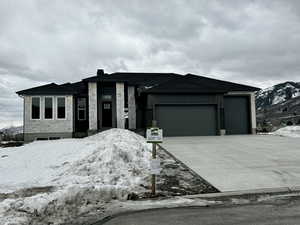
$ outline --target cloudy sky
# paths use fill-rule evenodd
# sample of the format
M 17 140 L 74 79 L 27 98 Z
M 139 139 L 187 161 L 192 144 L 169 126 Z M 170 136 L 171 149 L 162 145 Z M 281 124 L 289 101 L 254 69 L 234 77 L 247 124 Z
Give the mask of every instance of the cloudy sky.
M 76 81 L 95 74 L 97 68 L 103 68 L 106 72 L 127 71 L 137 71 L 193 73 L 261 87 L 266 87 L 286 80 L 300 81 L 300 0 L 242 0 L 238 1 L 190 0 L 183 1 L 172 0 L 166 1 L 118 0 L 76 0 L 70 1 L 50 0 L 0 0 L 0 127 L 19 123 L 22 119 L 22 101 L 14 92 L 49 82 Z

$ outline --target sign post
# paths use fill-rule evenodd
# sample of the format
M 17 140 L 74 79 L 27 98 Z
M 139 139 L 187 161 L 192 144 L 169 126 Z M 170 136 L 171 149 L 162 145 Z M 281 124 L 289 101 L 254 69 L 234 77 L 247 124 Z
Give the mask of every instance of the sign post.
M 152 171 L 151 184 L 151 194 L 154 195 L 156 194 L 156 176 Z M 152 143 L 152 159 L 156 159 L 156 143 Z M 152 164 L 152 170 L 153 168 L 153 162 Z
M 152 143 L 152 159 L 150 164 L 151 168 L 151 193 L 153 197 L 156 193 L 156 175 L 159 175 L 160 173 L 160 162 L 157 158 L 157 153 L 156 149 L 157 143 L 162 143 L 163 139 L 162 129 L 160 129 L 157 127 L 156 126 L 156 121 L 152 121 L 152 127 L 148 129 L 147 128 L 146 137 L 148 143 Z

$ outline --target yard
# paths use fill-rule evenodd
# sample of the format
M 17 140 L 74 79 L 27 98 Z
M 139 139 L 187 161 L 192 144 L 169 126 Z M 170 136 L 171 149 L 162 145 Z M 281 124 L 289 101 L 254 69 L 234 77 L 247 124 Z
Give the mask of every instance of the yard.
M 150 178 L 149 163 L 151 156 L 151 149 L 143 137 L 124 129 L 113 129 L 82 139 L 67 139 L 47 141 L 37 141 L 20 147 L 0 148 L 0 224 L 7 224 L 22 225 L 27 224 L 42 225 L 47 224 L 62 225 L 89 224 L 121 209 L 127 200 L 144 200 L 133 203 L 139 209 L 153 203 L 145 203 L 146 199 L 150 197 Z M 214 192 L 218 191 L 202 178 L 188 169 L 187 167 L 163 150 L 159 148 L 158 156 L 161 160 L 162 171 L 157 180 L 158 197 L 163 197 Z M 175 205 L 183 201 L 174 198 Z M 156 205 L 162 201 L 153 201 Z M 191 202 L 189 199 L 183 202 Z

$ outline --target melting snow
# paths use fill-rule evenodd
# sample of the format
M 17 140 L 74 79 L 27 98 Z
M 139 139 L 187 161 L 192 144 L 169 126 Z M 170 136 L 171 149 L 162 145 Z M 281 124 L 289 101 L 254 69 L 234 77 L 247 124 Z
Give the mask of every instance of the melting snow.
M 117 129 L 112 129 L 83 139 L 67 139 L 51 141 L 38 141 L 21 147 L 0 149 L 0 193 L 11 193 L 26 188 L 28 189 L 38 187 L 51 186 L 55 186 L 55 191 L 39 194 L 29 197 L 8 198 L 2 201 L 0 197 L 0 224 L 6 225 L 11 224 L 28 224 L 33 214 L 37 214 L 42 218 L 48 214 L 61 219 L 53 224 L 62 224 L 66 218 L 70 218 L 80 211 L 87 210 L 86 202 L 89 202 L 89 207 L 108 202 L 114 199 L 122 200 L 127 199 L 127 195 L 132 192 L 145 191 L 141 186 L 146 184 L 149 171 L 150 149 L 144 138 L 134 133 L 127 130 Z M 2 159 L 1 155 L 8 155 Z M 44 220 L 41 224 L 46 223 Z
M 284 136 L 288 137 L 292 137 L 299 138 L 300 136 L 300 126 L 286 126 L 288 127 L 281 128 L 272 133 L 274 135 Z

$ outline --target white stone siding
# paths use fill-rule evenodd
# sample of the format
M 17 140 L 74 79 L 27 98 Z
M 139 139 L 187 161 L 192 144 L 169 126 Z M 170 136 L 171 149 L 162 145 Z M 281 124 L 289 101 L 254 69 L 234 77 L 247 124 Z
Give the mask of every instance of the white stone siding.
M 250 100 L 251 98 L 251 119 L 252 129 L 252 133 L 256 133 L 256 127 L 257 129 L 256 122 L 256 108 L 255 97 L 255 93 L 251 93 Z
M 95 82 L 89 82 L 88 85 L 89 106 L 89 130 L 94 131 L 98 129 L 98 127 L 97 122 L 98 124 L 97 117 L 98 110 L 97 109 L 98 105 L 97 100 L 97 83 Z
M 136 109 L 135 92 L 135 87 L 133 86 L 129 86 L 128 89 L 128 119 L 129 129 L 136 129 Z
M 117 128 L 125 128 L 125 121 L 124 112 L 125 98 L 124 87 L 124 83 L 116 83 L 116 110 Z
M 71 133 L 74 131 L 73 122 L 73 96 L 24 96 L 24 133 Z M 40 108 L 40 119 L 31 119 L 31 105 L 32 97 L 41 97 Z M 53 97 L 53 105 L 54 109 L 53 112 L 53 119 L 44 119 L 44 113 L 45 97 Z M 66 119 L 57 119 L 57 97 L 65 97 L 66 115 Z

